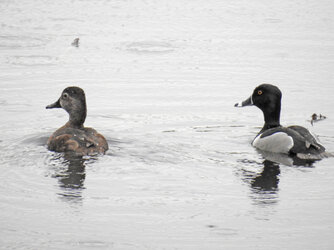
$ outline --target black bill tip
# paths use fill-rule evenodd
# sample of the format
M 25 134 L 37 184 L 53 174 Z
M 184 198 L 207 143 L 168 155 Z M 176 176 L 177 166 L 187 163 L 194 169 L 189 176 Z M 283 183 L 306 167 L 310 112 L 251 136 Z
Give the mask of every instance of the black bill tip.
M 234 106 L 235 107 L 239 107 L 252 106 L 253 104 L 252 96 L 250 97 L 244 101 L 236 103 Z
M 56 102 L 47 106 L 46 105 L 46 109 L 61 108 L 60 102 L 59 98 Z

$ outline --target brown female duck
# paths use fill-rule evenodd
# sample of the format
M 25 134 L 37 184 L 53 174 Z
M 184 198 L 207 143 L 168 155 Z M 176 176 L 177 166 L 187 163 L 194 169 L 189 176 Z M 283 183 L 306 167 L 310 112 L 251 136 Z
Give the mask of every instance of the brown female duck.
M 69 115 L 69 121 L 63 126 L 54 132 L 49 138 L 47 144 L 49 150 L 59 152 L 72 152 L 78 155 L 93 155 L 99 153 L 105 153 L 108 149 L 108 144 L 105 138 L 94 129 L 85 127 L 83 126 L 87 113 L 86 100 L 84 91 L 78 87 L 67 87 L 62 93 L 60 98 L 54 103 L 47 106 L 46 109 L 59 108 L 66 110 Z

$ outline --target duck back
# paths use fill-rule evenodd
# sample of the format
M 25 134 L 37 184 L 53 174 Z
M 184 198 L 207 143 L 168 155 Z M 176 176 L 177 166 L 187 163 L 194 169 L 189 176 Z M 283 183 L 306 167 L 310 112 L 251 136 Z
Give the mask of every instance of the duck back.
M 93 128 L 84 128 L 82 129 L 65 127 L 60 128 L 51 135 L 47 143 L 49 150 L 59 152 L 73 152 L 77 155 L 93 155 L 99 153 L 105 153 L 108 149 L 108 145 L 106 139 Z
M 267 151 L 279 153 L 286 153 L 295 155 L 298 154 L 313 155 L 317 155 L 321 154 L 325 152 L 325 148 L 319 143 L 315 136 L 313 136 L 309 130 L 301 126 L 293 126 L 285 127 L 279 126 L 279 127 L 268 129 L 264 131 L 259 133 L 252 143 L 252 145 L 262 150 Z

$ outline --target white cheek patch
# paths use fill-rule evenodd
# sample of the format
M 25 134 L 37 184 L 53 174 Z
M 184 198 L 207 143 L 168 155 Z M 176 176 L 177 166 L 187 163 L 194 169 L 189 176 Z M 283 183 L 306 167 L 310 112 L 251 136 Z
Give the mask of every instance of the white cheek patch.
M 261 137 L 262 134 L 259 135 L 253 140 L 252 145 L 257 148 L 261 150 L 276 153 L 283 153 L 287 154 L 294 144 L 292 137 L 285 133 L 281 132 L 277 132 L 269 136 L 262 138 Z

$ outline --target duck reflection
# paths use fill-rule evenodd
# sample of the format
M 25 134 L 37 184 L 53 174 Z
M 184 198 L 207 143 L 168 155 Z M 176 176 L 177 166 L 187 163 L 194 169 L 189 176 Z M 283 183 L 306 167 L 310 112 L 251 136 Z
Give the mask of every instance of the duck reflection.
M 260 205 L 266 205 L 273 204 L 277 203 L 278 199 L 279 184 L 280 178 L 280 165 L 288 166 L 307 167 L 313 167 L 314 160 L 305 159 L 301 159 L 297 157 L 291 157 L 286 155 L 266 152 L 262 151 L 257 151 L 262 155 L 264 160 L 261 164 L 257 163 L 256 165 L 263 165 L 262 171 L 255 171 L 243 169 L 242 171 L 243 179 L 246 183 L 249 183 L 251 190 L 251 197 L 255 204 Z M 250 161 L 244 160 L 242 162 L 247 163 L 254 166 L 255 161 Z
M 284 154 L 281 154 L 263 151 L 262 150 L 258 150 L 256 151 L 262 155 L 264 159 L 281 164 L 287 166 L 296 166 L 309 167 L 313 167 L 313 164 L 320 159 L 302 159 L 296 156 L 292 156 Z
M 63 169 L 57 173 L 55 177 L 59 180 L 60 186 L 61 187 L 67 189 L 82 189 L 84 186 L 84 181 L 86 176 L 85 171 L 85 161 L 86 160 L 81 157 L 66 157 L 64 162 L 67 167 L 66 169 Z
M 250 194 L 250 198 L 253 200 L 254 204 L 262 206 L 277 204 L 278 200 L 279 181 L 280 173 L 280 167 L 278 163 L 268 160 L 264 160 L 262 163 L 263 167 L 260 172 L 256 171 L 247 170 L 243 169 L 243 180 L 249 184 L 251 193 Z
M 276 163 L 268 160 L 265 160 L 263 163 L 264 167 L 261 173 L 253 178 L 251 182 L 251 187 L 254 189 L 265 191 L 276 191 L 278 188 L 279 179 L 278 177 L 280 173 L 280 169 L 279 164 Z
M 85 167 L 88 159 L 81 156 L 75 156 L 67 154 L 63 155 L 64 154 L 57 154 L 52 158 L 55 173 L 53 175 L 58 181 L 61 192 L 58 193 L 61 197 L 67 201 L 76 202 L 82 200 L 82 191 L 84 188 L 84 183 L 86 175 Z

